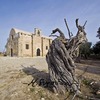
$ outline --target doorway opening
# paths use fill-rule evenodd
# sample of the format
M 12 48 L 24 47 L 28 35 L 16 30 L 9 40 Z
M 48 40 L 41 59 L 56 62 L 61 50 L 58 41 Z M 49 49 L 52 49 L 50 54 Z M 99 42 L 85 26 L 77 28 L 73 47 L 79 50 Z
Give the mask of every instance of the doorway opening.
M 38 47 L 37 52 L 37 56 L 40 56 L 40 49 Z
M 13 49 L 11 47 L 11 57 L 13 57 Z

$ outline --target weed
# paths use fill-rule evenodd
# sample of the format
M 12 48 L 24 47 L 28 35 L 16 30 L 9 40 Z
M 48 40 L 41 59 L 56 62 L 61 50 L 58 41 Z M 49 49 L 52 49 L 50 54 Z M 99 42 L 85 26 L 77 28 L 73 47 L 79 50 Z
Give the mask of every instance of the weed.
M 35 91 L 35 88 L 30 88 L 30 91 L 33 92 Z

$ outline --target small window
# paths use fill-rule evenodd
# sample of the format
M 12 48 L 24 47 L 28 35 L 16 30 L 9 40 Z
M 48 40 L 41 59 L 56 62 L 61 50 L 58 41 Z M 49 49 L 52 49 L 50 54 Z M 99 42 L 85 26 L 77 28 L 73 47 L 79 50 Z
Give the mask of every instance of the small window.
M 40 31 L 38 29 L 38 34 L 40 34 Z
M 40 31 L 38 29 L 37 33 L 39 37 L 40 35 Z
M 29 49 L 29 44 L 26 44 L 26 49 Z
M 48 46 L 46 46 L 46 50 L 48 50 Z
M 11 37 L 13 41 L 13 34 Z

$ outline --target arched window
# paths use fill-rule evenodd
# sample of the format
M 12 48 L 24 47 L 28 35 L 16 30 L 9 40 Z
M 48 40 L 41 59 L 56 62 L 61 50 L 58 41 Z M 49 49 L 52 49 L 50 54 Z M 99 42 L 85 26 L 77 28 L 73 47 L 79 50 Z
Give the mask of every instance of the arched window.
M 40 31 L 38 29 L 37 35 L 40 36 Z
M 48 46 L 46 46 L 46 50 L 48 50 Z
M 37 52 L 37 56 L 40 56 L 40 49 L 38 47 Z
M 13 36 L 12 34 L 11 37 L 12 41 L 14 37 Z
M 11 47 L 11 57 L 13 57 L 13 49 Z

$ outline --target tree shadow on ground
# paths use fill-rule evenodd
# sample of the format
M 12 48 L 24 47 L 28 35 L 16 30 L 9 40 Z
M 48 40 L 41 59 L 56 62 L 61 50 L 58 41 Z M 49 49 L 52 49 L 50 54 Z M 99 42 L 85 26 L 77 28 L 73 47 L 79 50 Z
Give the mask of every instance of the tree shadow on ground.
M 26 67 L 23 66 L 23 69 L 22 69 L 24 73 L 28 74 L 26 75 L 31 75 L 33 78 L 33 80 L 27 84 L 30 85 L 32 84 L 33 88 L 35 84 L 47 89 L 53 92 L 54 92 L 53 89 L 53 82 L 51 82 L 50 78 L 48 73 L 44 71 L 40 71 L 32 66 Z
M 83 66 L 77 65 L 76 69 L 82 70 L 89 73 L 100 75 L 100 68 L 99 67 L 91 66 L 86 65 L 88 66 Z

